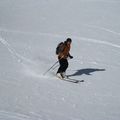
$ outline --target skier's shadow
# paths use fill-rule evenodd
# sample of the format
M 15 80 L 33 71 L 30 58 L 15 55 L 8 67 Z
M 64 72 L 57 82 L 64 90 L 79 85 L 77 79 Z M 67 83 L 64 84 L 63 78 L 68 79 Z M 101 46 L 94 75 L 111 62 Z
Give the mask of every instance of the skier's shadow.
M 101 69 L 91 68 L 86 68 L 84 69 L 76 70 L 76 72 L 70 75 L 68 75 L 69 77 L 73 76 L 77 76 L 85 74 L 86 75 L 92 75 L 93 72 L 104 71 L 105 71 L 105 69 Z

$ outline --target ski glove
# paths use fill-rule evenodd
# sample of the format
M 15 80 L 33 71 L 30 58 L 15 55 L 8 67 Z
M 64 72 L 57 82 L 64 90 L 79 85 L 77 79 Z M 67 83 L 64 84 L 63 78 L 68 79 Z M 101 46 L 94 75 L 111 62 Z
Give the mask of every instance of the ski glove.
M 69 55 L 70 59 L 73 59 L 73 56 L 70 55 L 70 57 Z

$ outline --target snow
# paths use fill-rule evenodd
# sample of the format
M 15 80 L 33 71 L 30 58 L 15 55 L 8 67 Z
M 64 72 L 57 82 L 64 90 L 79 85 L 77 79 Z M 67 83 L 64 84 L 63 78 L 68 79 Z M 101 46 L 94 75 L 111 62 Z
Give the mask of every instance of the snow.
M 119 14 L 120 8 L 120 0 L 46 0 L 0 0 L 0 73 L 0 120 L 120 120 L 120 97 L 119 93 L 120 87 L 120 45 L 120 18 Z M 74 78 L 82 80 L 83 78 L 85 82 L 77 84 L 64 81 L 58 79 L 54 76 L 58 68 L 58 63 L 46 75 L 42 75 L 58 60 L 55 54 L 55 49 L 58 43 L 65 40 L 70 36 L 72 39 L 72 44 L 71 53 L 75 59 L 69 60 L 69 67 L 67 70 L 67 74 Z

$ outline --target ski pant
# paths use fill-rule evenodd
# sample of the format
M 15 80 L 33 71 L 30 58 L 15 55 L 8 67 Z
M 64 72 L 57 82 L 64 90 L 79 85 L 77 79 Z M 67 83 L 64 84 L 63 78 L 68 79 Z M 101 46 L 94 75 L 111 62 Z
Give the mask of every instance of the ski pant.
M 61 73 L 66 72 L 66 70 L 68 67 L 68 60 L 63 58 L 59 60 L 60 67 L 58 69 L 57 73 Z

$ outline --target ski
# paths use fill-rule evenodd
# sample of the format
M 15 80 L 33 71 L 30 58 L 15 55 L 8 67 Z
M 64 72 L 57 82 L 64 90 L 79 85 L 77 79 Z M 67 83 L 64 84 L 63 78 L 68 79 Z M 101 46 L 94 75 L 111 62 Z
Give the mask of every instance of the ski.
M 58 79 L 69 82 L 75 83 L 84 82 L 84 80 L 80 80 L 68 77 L 67 78 L 63 78 L 57 77 Z
M 73 80 L 66 78 L 68 79 L 64 78 L 62 79 L 60 79 L 68 82 L 76 83 L 80 82 L 77 80 Z
M 84 80 L 80 80 L 68 77 L 65 79 L 71 81 L 75 83 L 84 82 Z

